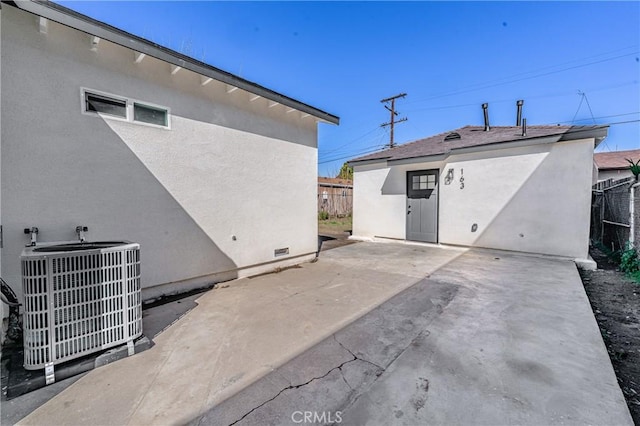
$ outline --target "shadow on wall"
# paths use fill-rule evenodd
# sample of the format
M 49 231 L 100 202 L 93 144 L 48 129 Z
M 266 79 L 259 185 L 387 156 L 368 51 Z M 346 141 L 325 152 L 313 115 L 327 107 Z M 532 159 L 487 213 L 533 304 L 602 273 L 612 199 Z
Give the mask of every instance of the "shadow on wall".
M 3 127 L 3 175 L 12 179 L 3 179 L 3 206 L 2 219 L 5 229 L 13 232 L 36 224 L 40 229 L 40 242 L 74 239 L 73 231 L 78 224 L 89 226 L 88 241 L 124 239 L 141 243 L 142 289 L 172 282 L 179 292 L 180 281 L 197 278 L 203 280 L 209 275 L 224 272 L 219 281 L 237 278 L 236 264 L 221 250 L 110 127 L 103 120 L 86 117 L 65 123 L 64 117 L 58 123 L 50 124 L 47 134 L 43 135 L 42 129 L 19 129 L 14 125 L 6 134 Z M 3 250 L 3 276 L 14 285 L 16 291 L 22 293 L 15 285 L 20 282 L 20 255 L 25 242 L 24 235 L 14 235 Z M 33 164 L 54 164 L 33 174 L 25 166 L 20 153 L 26 153 Z M 68 127 L 72 127 L 75 135 L 92 135 L 89 137 L 74 137 Z
M 571 151 L 571 143 L 553 144 L 550 149 L 542 159 L 524 179 L 518 188 L 485 227 L 475 240 L 475 244 L 481 247 L 497 247 L 521 251 L 582 258 L 587 258 L 591 192 L 590 187 L 590 164 L 586 167 L 580 167 L 580 161 L 567 162 L 566 159 L 576 155 L 576 151 Z M 582 202 L 584 208 L 576 210 Z M 542 204 L 539 200 L 546 200 Z
M 406 182 L 406 175 L 407 169 L 403 167 L 394 167 L 392 166 L 389 171 L 382 187 L 381 190 L 382 195 L 407 195 Z
M 508 198 L 502 202 L 501 206 L 495 208 L 495 213 L 490 219 L 481 225 L 472 219 L 468 232 L 475 233 L 480 230 L 471 243 L 481 247 L 499 247 L 506 242 L 495 238 L 493 231 L 497 229 L 508 230 L 512 233 L 518 234 L 519 238 L 523 238 L 524 234 L 517 229 L 523 222 L 527 222 L 529 212 L 523 211 L 518 216 L 518 210 L 521 210 L 522 195 L 523 191 L 531 182 L 535 182 L 537 173 L 541 166 L 545 163 L 545 159 L 536 164 L 529 174 L 522 174 L 517 178 L 521 181 L 510 195 L 507 193 Z M 496 202 L 499 200 L 488 200 L 491 202 Z M 512 223 L 515 215 L 516 222 Z M 496 192 L 500 189 L 496 187 Z M 507 238 L 511 240 L 514 238 Z
M 406 195 L 406 172 L 410 171 L 428 169 L 440 169 L 440 183 L 444 180 L 446 171 L 449 167 L 451 157 L 443 161 L 435 161 L 418 166 L 415 164 L 410 164 L 399 166 L 391 166 L 381 189 L 383 195 Z M 479 159 L 503 158 L 516 157 L 521 156 L 523 153 L 513 152 L 509 152 L 492 150 L 481 153 L 473 154 L 458 154 L 455 163 L 464 163 Z M 546 149 L 542 146 L 537 148 L 534 152 L 542 152 Z
M 284 106 L 266 107 L 268 100 L 263 98 L 252 102 L 247 102 L 247 93 L 242 90 L 238 90 L 228 93 L 226 84 L 214 81 L 203 87 L 200 76 L 189 71 L 181 71 L 174 75 L 168 72 L 157 73 L 158 69 L 167 66 L 161 61 L 148 57 L 138 64 L 134 64 L 130 61 L 124 66 L 131 67 L 130 71 L 141 78 L 136 82 L 136 87 L 129 92 L 132 97 L 138 96 L 143 100 L 150 93 L 154 93 L 154 102 L 163 105 L 170 105 L 172 116 L 187 117 L 192 120 L 255 134 L 309 147 L 317 147 L 315 120 L 301 119 L 298 113 L 289 114 L 284 112 Z M 122 64 L 103 61 L 100 66 L 108 68 L 119 75 L 122 71 Z M 175 97 L 175 91 L 177 87 L 188 94 L 189 102 L 183 102 L 181 97 Z M 130 56 L 130 52 L 119 52 L 117 54 Z M 82 37 L 78 42 L 83 45 L 85 41 Z M 157 84 L 165 90 L 158 90 Z
M 442 242 L 472 246 L 498 248 L 528 252 L 544 253 L 578 257 L 585 256 L 576 240 L 584 240 L 583 235 L 575 235 L 568 239 L 563 237 L 569 234 L 567 230 L 575 229 L 579 233 L 576 223 L 588 218 L 574 217 L 575 203 L 580 203 L 580 183 L 589 181 L 585 169 L 578 164 L 565 162 L 567 158 L 575 153 L 568 144 L 556 144 L 536 147 L 524 154 L 518 151 L 504 152 L 489 151 L 478 155 L 462 155 L 450 163 L 439 164 L 427 164 L 423 167 L 413 165 L 390 168 L 381 189 L 382 195 L 406 195 L 406 171 L 440 166 L 441 183 L 445 180 L 447 169 L 454 167 L 457 178 L 460 168 L 464 168 L 466 181 L 465 194 L 451 193 L 449 188 L 459 188 L 445 186 L 440 193 L 440 225 L 457 230 L 447 229 Z M 471 163 L 476 160 L 494 162 L 497 166 L 493 170 L 485 165 L 481 181 L 473 182 L 473 167 Z M 446 213 L 442 208 L 444 204 L 443 197 L 449 197 Z M 518 161 L 522 163 L 521 167 L 503 167 Z M 483 196 L 481 200 L 476 199 L 478 191 L 482 191 Z M 576 197 L 568 202 L 566 197 Z M 538 200 L 547 200 L 543 204 Z

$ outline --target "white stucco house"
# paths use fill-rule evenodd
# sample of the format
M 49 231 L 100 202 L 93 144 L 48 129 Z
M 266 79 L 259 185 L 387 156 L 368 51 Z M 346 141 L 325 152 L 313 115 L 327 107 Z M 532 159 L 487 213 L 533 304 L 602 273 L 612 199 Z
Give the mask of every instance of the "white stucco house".
M 359 239 L 387 239 L 428 242 L 469 247 L 480 247 L 587 259 L 588 253 L 591 191 L 594 148 L 607 136 L 608 126 L 564 126 L 486 127 L 468 126 L 351 160 L 350 164 L 354 167 L 353 237 Z
M 640 149 L 628 150 L 608 152 L 600 152 L 594 154 L 594 162 L 597 169 L 596 177 L 598 182 L 604 181 L 610 179 L 617 180 L 634 177 L 633 173 L 631 172 L 629 160 L 635 162 L 640 161 Z
M 2 235 L 0 273 L 21 297 L 20 254 L 30 238 L 22 230 L 38 227 L 38 242 L 75 240 L 77 226 L 87 226 L 86 239 L 95 241 L 126 240 L 141 244 L 142 294 L 146 300 L 313 259 L 317 250 L 317 123 L 339 124 L 339 117 L 58 5 L 40 1 L 1 2 L 1 113 L 0 186 Z

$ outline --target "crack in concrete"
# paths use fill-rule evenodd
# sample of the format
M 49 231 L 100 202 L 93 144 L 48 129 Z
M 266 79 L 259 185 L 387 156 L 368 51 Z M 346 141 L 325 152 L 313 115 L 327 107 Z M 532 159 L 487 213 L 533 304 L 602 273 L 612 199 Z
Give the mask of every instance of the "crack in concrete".
M 298 389 L 307 385 L 316 380 L 322 379 L 328 376 L 332 372 L 337 369 L 341 372 L 341 376 L 349 388 L 353 390 L 346 381 L 346 380 L 342 374 L 342 367 L 348 363 L 358 360 L 354 355 L 354 359 L 349 360 L 342 363 L 338 366 L 330 369 L 327 373 L 319 377 L 315 377 L 304 383 L 297 385 L 290 385 L 279 391 L 276 395 L 250 410 L 239 419 L 230 424 L 229 426 L 233 426 L 241 421 L 253 412 L 262 407 L 268 403 L 274 400 L 284 392 L 288 390 L 294 389 Z
M 350 385 L 346 379 L 345 375 L 344 377 L 344 373 L 341 366 L 340 368 L 339 366 L 339 370 L 341 374 L 341 377 L 346 385 L 352 390 L 350 391 L 354 391 L 355 389 Z M 355 358 L 354 360 L 351 361 L 355 361 Z
M 367 363 L 376 367 L 379 371 L 377 376 L 380 376 L 385 370 L 385 369 L 374 363 L 365 359 L 363 359 L 354 354 L 351 350 L 338 341 L 334 333 L 332 336 L 337 343 L 353 357 L 351 360 L 346 361 L 331 369 L 325 374 L 319 377 L 315 377 L 304 383 L 297 385 L 290 385 L 280 390 L 276 395 L 253 408 L 228 426 L 232 426 L 238 423 L 255 411 L 272 401 L 273 401 L 285 391 L 293 389 L 298 389 L 307 385 L 316 380 L 323 379 L 336 369 L 340 371 L 341 378 L 351 391 L 356 390 L 347 382 L 343 372 L 342 367 L 349 363 L 353 362 L 357 360 Z
M 355 354 L 348 348 L 338 340 L 334 333 L 333 339 L 344 349 L 350 353 L 355 359 L 368 363 L 376 367 L 384 372 L 386 369 L 412 345 L 420 338 L 424 336 L 425 337 L 430 335 L 430 331 L 425 329 L 426 330 L 421 331 L 418 335 L 411 340 L 407 346 L 406 346 L 400 351 L 389 361 L 385 367 L 380 366 L 375 363 L 360 357 Z
M 381 370 L 384 372 L 387 369 L 372 362 L 362 358 L 353 353 L 353 352 L 338 340 L 335 334 L 331 335 L 337 343 L 345 350 L 351 354 L 354 358 L 354 360 L 359 360 L 367 363 L 372 365 Z
M 391 366 L 402 354 L 406 352 L 408 348 L 414 344 L 419 338 L 430 335 L 430 331 L 425 329 L 409 342 L 409 344 L 402 349 L 394 358 L 390 360 L 386 367 Z M 353 356 L 357 359 L 368 363 L 377 367 L 379 370 L 376 375 L 376 377 L 370 385 L 371 387 L 386 370 L 386 369 L 366 360 L 359 358 L 337 340 L 334 334 L 334 339 L 346 350 Z M 364 393 L 360 392 L 359 394 L 357 391 L 355 397 L 344 406 L 343 411 L 348 409 L 356 403 Z
M 421 331 L 417 336 L 410 341 L 408 345 L 403 348 L 397 355 L 393 357 L 387 365 L 387 368 L 397 360 L 400 356 L 406 352 L 408 348 L 412 346 L 418 339 L 424 336 L 426 336 L 425 337 L 430 335 L 430 331 L 425 329 L 425 330 Z
M 378 369 L 374 383 L 385 371 L 391 365 L 419 339 L 430 335 L 430 331 L 425 329 L 416 336 L 400 351 L 387 364 L 385 368 L 375 363 L 360 357 L 353 352 L 337 339 L 336 335 L 332 334 L 333 339 L 354 358 L 342 363 L 336 367 L 332 368 L 325 374 L 319 377 L 315 377 L 304 383 L 297 385 L 290 385 L 279 391 L 276 395 L 253 408 L 240 418 L 229 425 L 230 426 L 236 425 L 252 413 L 280 396 L 284 392 L 288 390 L 301 388 L 316 380 L 324 379 L 336 369 L 340 371 L 341 378 L 351 391 L 357 391 L 346 381 L 342 367 L 349 363 L 353 362 L 357 360 L 370 364 Z M 362 394 L 357 394 L 344 408 L 346 409 L 351 406 L 359 399 Z

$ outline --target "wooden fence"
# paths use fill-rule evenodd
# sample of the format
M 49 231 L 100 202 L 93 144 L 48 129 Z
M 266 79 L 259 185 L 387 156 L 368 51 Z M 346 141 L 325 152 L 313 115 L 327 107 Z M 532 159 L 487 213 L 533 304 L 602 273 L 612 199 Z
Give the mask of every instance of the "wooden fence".
M 630 236 L 630 195 L 631 187 L 636 181 L 633 177 L 619 180 L 609 179 L 595 184 L 592 188 L 591 222 L 590 237 L 592 241 L 597 241 L 614 251 L 624 249 Z M 634 200 L 635 246 L 640 247 L 638 243 L 640 236 L 640 188 L 635 188 Z
M 325 212 L 331 217 L 345 217 L 352 214 L 353 196 L 353 185 L 323 183 L 318 183 L 318 212 Z

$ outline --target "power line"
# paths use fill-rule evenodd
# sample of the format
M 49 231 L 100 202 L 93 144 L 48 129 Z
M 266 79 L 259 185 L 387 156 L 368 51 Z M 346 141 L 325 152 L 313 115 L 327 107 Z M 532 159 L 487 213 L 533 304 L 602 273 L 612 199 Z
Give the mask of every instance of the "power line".
M 469 107 L 477 107 L 478 103 L 470 103 L 466 104 L 448 105 L 408 109 L 407 112 L 414 112 L 430 110 L 436 110 L 451 109 Z M 565 92 L 560 92 L 543 95 L 521 96 L 523 98 L 528 100 L 533 99 L 542 99 L 574 95 L 575 91 L 569 91 Z M 589 90 L 590 93 L 617 89 L 623 87 L 638 85 L 638 80 L 628 82 L 611 86 L 611 85 L 599 88 Z M 499 100 L 490 100 L 486 102 L 491 104 L 513 102 L 513 99 L 503 99 Z
M 317 164 L 324 164 L 336 161 L 343 160 L 372 153 L 379 151 L 381 151 L 379 150 L 387 145 L 378 145 L 376 146 L 370 147 L 363 151 L 355 152 L 351 154 L 343 156 L 325 160 L 317 162 L 319 163 Z
M 610 126 L 623 124 L 636 123 L 640 122 L 640 118 L 636 120 L 632 120 L 616 122 L 608 123 L 601 124 L 600 126 Z M 572 133 L 576 133 L 590 131 L 590 130 L 591 129 L 587 128 L 585 129 L 573 130 Z M 582 126 L 585 127 L 589 127 L 587 126 Z M 599 125 L 594 125 L 597 126 Z
M 517 79 L 513 79 L 493 84 L 482 83 L 475 85 L 469 86 L 469 89 L 443 93 L 412 102 L 415 103 L 422 102 L 434 99 L 456 95 L 475 91 L 494 87 L 517 82 L 541 77 L 588 66 L 618 59 L 629 56 L 635 55 L 639 53 L 637 50 L 626 54 L 591 62 L 557 70 Z M 516 75 L 502 79 L 501 80 L 505 80 L 521 74 L 516 74 Z M 479 87 L 472 88 L 475 86 L 481 86 Z M 499 80 L 493 80 L 496 81 L 501 81 Z
M 610 126 L 613 125 L 615 125 L 624 124 L 640 122 L 640 119 L 636 120 L 625 121 L 619 122 L 609 123 L 605 124 Z
M 468 86 L 469 91 L 478 90 L 485 87 L 476 87 L 479 86 L 484 86 L 490 83 L 498 82 L 522 75 L 526 75 L 572 63 L 605 55 L 629 49 L 630 48 L 635 48 L 638 46 L 628 46 L 628 47 L 592 56 L 576 60 L 563 63 L 556 65 L 539 68 L 531 71 L 516 74 L 498 79 L 488 81 L 483 83 L 479 83 Z M 561 70 L 557 70 L 550 73 L 560 72 L 578 67 L 586 66 L 607 61 L 616 59 L 627 56 L 630 56 L 638 53 L 638 51 L 619 56 L 576 66 Z M 446 91 L 444 94 L 438 95 L 425 99 L 409 102 L 410 103 L 422 102 L 422 101 L 438 97 L 449 96 Z M 466 93 L 462 90 L 452 94 L 461 93 Z M 509 81 L 497 84 L 497 85 L 510 83 Z M 538 76 L 531 76 L 523 79 L 534 78 Z M 520 81 L 524 79 L 514 80 L 516 81 Z M 486 87 L 493 87 L 494 85 Z M 547 75 L 547 73 L 541 75 Z
M 471 88 L 478 86 L 495 82 L 499 82 L 503 80 L 524 75 L 530 74 L 549 69 L 551 69 L 570 64 L 611 54 L 623 51 L 630 49 L 636 49 L 639 45 L 632 45 L 626 47 L 582 58 L 570 61 L 560 63 L 555 65 L 551 65 L 520 73 L 514 74 L 501 78 L 488 81 L 484 83 L 476 83 L 466 87 Z M 413 103 L 422 102 L 422 100 L 408 101 L 409 104 Z M 630 53 L 633 54 L 638 53 L 636 52 L 638 51 Z
M 631 115 L 640 114 L 640 110 L 636 112 L 625 113 L 606 116 L 602 116 L 593 118 L 593 117 L 591 118 L 597 120 L 599 119 L 612 118 L 626 116 Z M 581 121 L 590 120 L 588 119 L 577 119 L 579 120 L 575 120 L 558 122 L 559 124 L 568 123 L 572 123 L 575 121 Z
M 321 154 L 319 155 L 326 155 L 334 152 L 339 151 L 343 148 L 361 139 L 378 130 L 379 130 L 379 126 L 376 126 L 376 127 L 362 135 L 353 139 L 338 147 L 330 150 L 329 151 L 325 151 Z
M 371 140 L 371 145 L 365 148 L 338 155 L 329 159 L 324 159 L 317 164 L 323 164 L 335 161 L 348 159 L 378 151 L 388 145 L 382 143 L 382 139 L 384 138 L 384 133 L 377 138 Z

